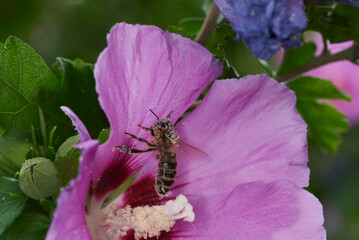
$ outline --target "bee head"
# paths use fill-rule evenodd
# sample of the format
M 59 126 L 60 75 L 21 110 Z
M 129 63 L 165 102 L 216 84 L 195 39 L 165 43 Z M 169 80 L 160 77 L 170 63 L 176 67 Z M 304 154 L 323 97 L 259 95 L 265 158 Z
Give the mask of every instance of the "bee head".
M 160 131 L 171 128 L 172 126 L 171 122 L 170 121 L 171 114 L 173 111 L 170 112 L 166 118 L 160 119 L 157 115 L 153 110 L 149 109 L 152 114 L 156 117 L 158 121 L 152 125 L 152 128 L 156 131 Z
M 171 127 L 171 123 L 169 119 L 165 118 L 166 119 L 161 119 L 154 124 L 154 128 L 157 130 L 164 130 L 169 128 L 170 125 Z

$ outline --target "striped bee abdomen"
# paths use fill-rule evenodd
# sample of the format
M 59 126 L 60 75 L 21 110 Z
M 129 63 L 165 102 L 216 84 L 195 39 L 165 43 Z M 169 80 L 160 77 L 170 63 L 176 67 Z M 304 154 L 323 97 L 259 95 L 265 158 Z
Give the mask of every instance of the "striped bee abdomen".
M 156 190 L 159 195 L 162 196 L 166 195 L 170 190 L 175 178 L 177 165 L 177 160 L 176 153 L 171 151 L 167 151 L 165 152 L 161 152 L 158 157 L 159 161 L 158 168 L 156 183 Z

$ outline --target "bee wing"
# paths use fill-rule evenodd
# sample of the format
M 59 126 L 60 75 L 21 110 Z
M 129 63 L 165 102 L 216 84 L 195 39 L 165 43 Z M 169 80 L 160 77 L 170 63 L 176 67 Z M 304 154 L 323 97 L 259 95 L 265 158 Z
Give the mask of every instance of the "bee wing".
M 179 142 L 178 146 L 179 150 L 182 150 L 184 154 L 185 154 L 192 159 L 204 159 L 209 158 L 209 155 L 205 152 L 199 149 L 188 144 L 181 140 L 179 140 Z

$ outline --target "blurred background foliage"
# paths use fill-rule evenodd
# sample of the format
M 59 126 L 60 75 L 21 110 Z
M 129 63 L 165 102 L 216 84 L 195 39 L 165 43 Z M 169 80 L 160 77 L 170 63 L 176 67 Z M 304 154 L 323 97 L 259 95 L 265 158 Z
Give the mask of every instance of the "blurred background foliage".
M 69 59 L 80 58 L 85 61 L 94 63 L 98 55 L 106 45 L 106 41 L 105 37 L 114 23 L 123 21 L 134 24 L 152 24 L 164 29 L 169 25 L 175 25 L 183 18 L 195 16 L 204 17 L 205 13 L 202 10 L 202 1 L 184 0 L 173 0 L 169 1 L 165 0 L 133 0 L 129 1 L 123 0 L 12 0 L 0 0 L 0 42 L 4 42 L 8 35 L 14 35 L 30 45 L 47 63 L 51 64 L 55 61 L 55 57 L 61 56 Z
M 150 24 L 165 29 L 170 25 L 177 25 L 182 19 L 192 17 L 205 18 L 205 8 L 202 0 L 114 0 L 0 0 L 0 42 L 4 42 L 9 35 L 14 35 L 30 45 L 45 61 L 50 67 L 55 63 L 56 57 L 64 57 L 70 59 L 79 58 L 86 62 L 95 63 L 98 55 L 106 46 L 106 35 L 114 23 L 123 21 L 134 24 Z M 346 240 L 359 239 L 359 150 L 358 146 L 359 134 L 359 127 L 352 126 L 349 132 L 343 135 L 343 140 L 338 152 L 334 155 L 325 154 L 313 144 L 309 143 L 309 148 L 311 177 L 309 190 L 317 196 L 324 205 L 325 225 L 329 240 Z M 240 75 L 252 74 L 264 72 L 263 67 L 242 42 L 237 42 L 232 45 L 227 58 Z

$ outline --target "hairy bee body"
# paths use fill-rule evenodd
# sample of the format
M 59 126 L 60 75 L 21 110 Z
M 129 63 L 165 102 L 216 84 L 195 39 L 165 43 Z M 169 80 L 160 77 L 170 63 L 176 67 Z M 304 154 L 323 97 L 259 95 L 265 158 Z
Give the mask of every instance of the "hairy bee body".
M 169 193 L 174 182 L 177 169 L 177 156 L 175 151 L 176 150 L 172 149 L 178 145 L 179 137 L 172 124 L 170 121 L 170 113 L 166 118 L 160 119 L 151 109 L 150 111 L 157 117 L 157 121 L 149 128 L 138 125 L 143 129 L 151 132 L 152 144 L 143 138 L 139 138 L 132 134 L 126 132 L 125 134 L 129 135 L 132 138 L 139 141 L 147 143 L 148 148 L 144 150 L 129 148 L 124 145 L 116 146 L 120 151 L 130 153 L 128 154 L 142 153 L 152 151 L 158 151 L 156 157 L 158 160 L 158 166 L 157 175 L 155 183 L 155 187 L 156 191 L 160 197 L 162 197 Z
M 177 133 L 174 128 L 169 119 L 170 116 L 167 116 L 167 118 L 159 120 L 152 125 L 151 129 L 153 130 L 154 136 L 152 136 L 154 145 L 156 145 L 156 149 L 159 153 L 156 157 L 158 160 L 158 168 L 155 187 L 157 192 L 160 196 L 164 196 L 169 192 L 174 181 L 177 170 L 177 157 L 176 153 L 173 149 L 178 143 L 179 138 Z

